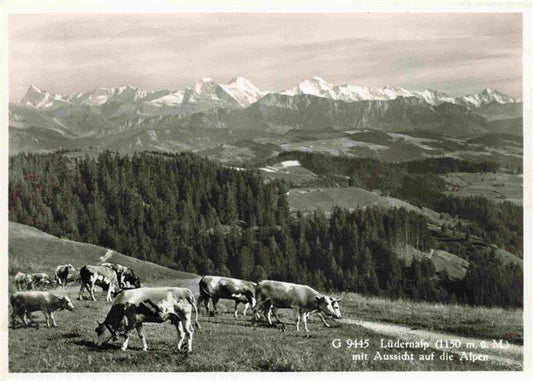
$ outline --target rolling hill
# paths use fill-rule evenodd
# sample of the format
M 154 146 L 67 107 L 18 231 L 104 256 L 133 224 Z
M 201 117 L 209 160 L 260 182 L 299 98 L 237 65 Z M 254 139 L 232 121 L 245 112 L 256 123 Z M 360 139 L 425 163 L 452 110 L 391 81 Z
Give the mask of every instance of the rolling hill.
M 9 260 L 8 271 L 11 276 L 19 271 L 26 272 L 45 272 L 51 275 L 58 265 L 70 263 L 76 267 L 90 264 L 94 265 L 110 250 L 103 247 L 69 240 L 56 237 L 29 226 L 9 221 Z M 107 261 L 119 263 L 133 269 L 143 282 L 156 283 L 163 281 L 170 282 L 195 278 L 199 275 L 174 270 L 158 265 L 127 256 L 113 251 Z

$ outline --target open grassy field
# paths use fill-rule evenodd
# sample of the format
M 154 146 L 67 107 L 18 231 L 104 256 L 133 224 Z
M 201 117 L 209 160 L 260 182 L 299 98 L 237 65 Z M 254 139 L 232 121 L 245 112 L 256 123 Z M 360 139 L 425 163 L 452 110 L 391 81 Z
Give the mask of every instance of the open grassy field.
M 73 301 L 77 309 L 72 312 L 64 311 L 57 314 L 59 328 L 21 328 L 9 331 L 9 368 L 11 372 L 86 372 L 135 371 L 139 372 L 214 371 L 299 371 L 426 370 L 495 370 L 515 369 L 517 367 L 497 362 L 444 361 L 439 359 L 441 351 L 414 349 L 407 351 L 415 356 L 412 361 L 375 361 L 375 353 L 388 354 L 402 354 L 405 350 L 380 348 L 381 339 L 396 338 L 376 333 L 360 325 L 332 323 L 332 328 L 325 328 L 316 317 L 311 320 L 309 338 L 302 332 L 296 332 L 294 324 L 289 324 L 285 331 L 268 327 L 252 327 L 248 318 L 234 319 L 229 308 L 222 308 L 219 316 L 210 319 L 203 313 L 200 319 L 203 328 L 195 331 L 192 355 L 186 355 L 174 352 L 178 337 L 174 327 L 168 323 L 160 325 L 147 325 L 148 353 L 142 352 L 140 342 L 136 336 L 132 336 L 129 350 L 120 351 L 120 342 L 111 342 L 101 348 L 96 348 L 93 343 L 96 320 L 103 320 L 111 304 L 104 302 L 104 296 L 101 292 L 95 301 Z M 369 347 L 365 349 L 332 348 L 332 340 L 337 339 L 369 339 Z M 348 300 L 343 305 L 345 315 L 356 317 L 361 315 L 352 311 L 358 308 Z M 369 359 L 353 361 L 351 354 L 369 353 Z M 419 355 L 427 355 L 434 351 L 437 358 L 433 361 L 419 360 Z M 58 291 L 74 298 L 77 292 L 76 287 Z M 281 318 L 287 322 L 289 315 L 285 313 Z M 43 322 L 41 316 L 36 320 Z
M 512 353 L 503 352 L 488 356 L 488 360 L 473 362 L 456 357 L 452 360 L 440 360 L 443 349 L 435 349 L 434 344 L 427 349 L 381 348 L 381 340 L 415 340 L 419 328 L 434 330 L 433 337 L 450 333 L 459 333 L 463 336 L 508 340 L 515 343 L 522 342 L 522 311 L 458 306 L 447 306 L 369 298 L 354 294 L 343 294 L 341 304 L 343 319 L 339 321 L 330 321 L 331 327 L 326 329 L 315 315 L 310 318 L 310 336 L 296 331 L 290 310 L 281 310 L 281 319 L 288 323 L 285 331 L 263 325 L 252 327 L 249 316 L 235 320 L 232 315 L 233 303 L 225 300 L 219 303 L 220 315 L 208 318 L 203 309 L 200 315 L 201 329 L 196 330 L 191 355 L 176 353 L 177 335 L 175 328 L 168 323 L 157 325 L 147 325 L 148 352 L 142 352 L 140 340 L 133 334 L 128 351 L 120 351 L 120 342 L 112 342 L 99 349 L 93 345 L 96 320 L 103 320 L 112 305 L 106 302 L 104 293 L 96 292 L 97 302 L 88 300 L 76 301 L 78 289 L 75 285 L 52 292 L 72 297 L 76 310 L 57 312 L 58 328 L 46 328 L 41 312 L 34 314 L 42 328 L 10 328 L 8 333 L 9 367 L 10 372 L 88 372 L 135 371 L 139 372 L 176 371 L 279 371 L 456 370 L 521 370 L 522 348 L 514 345 Z M 20 224 L 10 224 L 10 240 L 9 263 L 21 271 L 34 271 L 51 268 L 58 263 L 82 264 L 86 254 L 90 263 L 105 253 L 106 249 L 53 237 Z M 143 286 L 162 285 L 188 287 L 197 295 L 198 276 L 168 269 L 145 262 L 127 262 L 133 259 L 114 254 L 113 260 L 129 265 L 143 277 Z M 413 355 L 413 360 L 377 360 L 375 354 L 399 355 L 407 352 Z M 368 348 L 347 348 L 347 339 L 368 339 Z M 332 346 L 333 339 L 340 339 L 343 346 L 337 349 Z M 380 330 L 372 328 L 372 321 L 381 321 Z M 368 357 L 355 359 L 351 356 L 366 353 Z M 30 261 L 33 254 L 37 260 Z M 11 275 L 15 269 L 10 267 Z
M 523 179 L 521 175 L 502 173 L 451 173 L 441 176 L 447 184 L 447 193 L 454 196 L 464 197 L 471 196 L 482 196 L 496 202 L 507 201 L 522 205 L 523 201 Z

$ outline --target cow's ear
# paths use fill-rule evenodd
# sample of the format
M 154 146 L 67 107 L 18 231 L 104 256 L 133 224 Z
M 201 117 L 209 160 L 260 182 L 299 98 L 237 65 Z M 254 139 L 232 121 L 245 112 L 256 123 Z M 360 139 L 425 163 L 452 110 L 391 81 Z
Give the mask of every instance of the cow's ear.
M 321 299 L 322 301 L 322 297 L 320 296 L 316 296 L 316 300 L 320 301 Z

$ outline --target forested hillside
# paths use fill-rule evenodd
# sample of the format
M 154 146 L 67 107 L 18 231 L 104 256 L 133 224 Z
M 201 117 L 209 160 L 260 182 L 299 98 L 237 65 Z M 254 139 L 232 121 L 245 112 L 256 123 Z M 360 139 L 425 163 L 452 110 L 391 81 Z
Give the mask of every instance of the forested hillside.
M 493 162 L 475 163 L 452 158 L 435 158 L 399 163 L 388 163 L 373 159 L 340 157 L 316 153 L 296 152 L 285 152 L 265 162 L 256 165 L 272 164 L 282 160 L 298 160 L 303 167 L 319 175 L 321 178 L 297 186 L 355 186 L 370 190 L 380 190 L 383 194 L 393 196 L 410 202 L 417 206 L 422 206 L 460 218 L 467 219 L 471 223 L 459 225 L 459 229 L 464 233 L 478 236 L 487 241 L 503 247 L 521 258 L 523 251 L 523 214 L 522 207 L 508 202 L 494 202 L 483 197 L 475 196 L 460 198 L 444 194 L 445 182 L 439 175 L 454 172 L 469 172 L 473 173 L 494 172 L 499 169 L 499 165 Z
M 404 243 L 425 251 L 435 247 L 425 220 L 421 215 L 401 209 L 390 210 L 372 209 L 352 211 L 334 209 L 328 219 L 322 213 L 290 215 L 286 198 L 287 184 L 277 181 L 267 183 L 255 172 L 229 169 L 189 154 L 143 153 L 127 156 L 103 151 L 98 157 L 72 158 L 61 153 L 49 154 L 19 154 L 10 158 L 9 201 L 10 220 L 30 225 L 55 235 L 108 247 L 131 256 L 188 272 L 223 275 L 256 280 L 267 278 L 305 283 L 320 289 L 352 291 L 376 295 L 438 301 L 456 301 L 475 304 L 517 306 L 522 304 L 522 274 L 519 265 L 503 265 L 489 254 L 466 246 L 465 251 L 474 250 L 468 257 L 473 263 L 463 281 L 452 281 L 444 274 L 437 274 L 431 262 L 414 260 L 408 266 L 397 257 L 394 248 Z M 482 294 L 478 288 L 485 285 L 487 292 Z

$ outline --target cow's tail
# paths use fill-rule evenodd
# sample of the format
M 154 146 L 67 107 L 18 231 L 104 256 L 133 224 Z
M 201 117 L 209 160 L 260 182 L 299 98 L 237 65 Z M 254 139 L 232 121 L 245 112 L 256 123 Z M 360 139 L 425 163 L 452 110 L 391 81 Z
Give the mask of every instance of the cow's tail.
M 195 324 L 196 328 L 201 329 L 201 326 L 199 322 L 198 321 L 198 310 L 196 304 L 195 298 L 194 297 L 191 292 L 191 294 L 188 299 L 189 302 L 192 306 L 194 310 L 195 318 L 194 316 Z
M 200 295 L 202 295 L 203 294 L 209 297 L 211 297 L 211 295 L 209 291 L 207 290 L 206 286 L 203 281 L 205 277 L 200 278 L 199 287 Z

